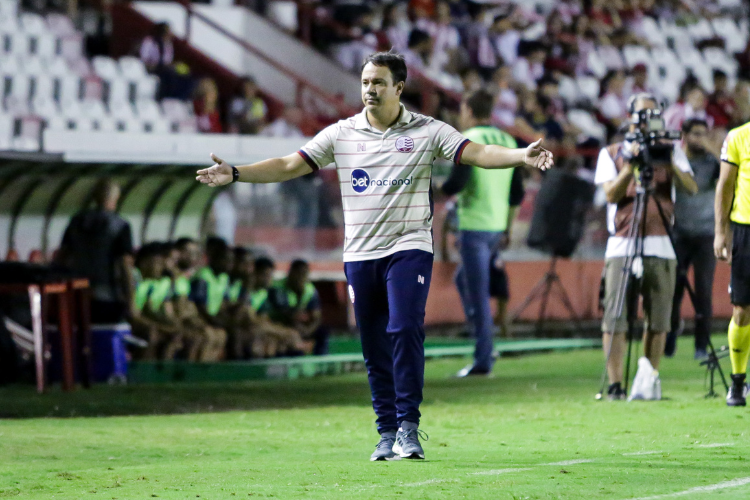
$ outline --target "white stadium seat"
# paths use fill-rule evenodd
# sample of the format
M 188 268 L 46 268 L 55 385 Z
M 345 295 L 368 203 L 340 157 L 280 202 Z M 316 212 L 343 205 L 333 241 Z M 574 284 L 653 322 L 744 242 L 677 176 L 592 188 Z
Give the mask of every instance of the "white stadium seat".
M 107 101 L 111 107 L 113 103 L 128 102 L 132 101 L 131 90 L 131 83 L 120 76 L 119 78 L 107 81 Z
M 159 82 L 158 77 L 151 75 L 147 75 L 136 82 L 136 99 L 140 100 L 147 99 L 155 100 Z
M 49 74 L 55 76 L 62 77 L 68 75 L 71 71 L 67 63 L 63 57 L 57 57 L 52 59 L 47 69 Z
M 105 107 L 103 102 L 99 100 L 89 99 L 81 101 L 81 108 L 83 116 L 96 120 L 108 117 L 109 115 Z
M 645 47 L 636 45 L 630 45 L 623 48 L 622 53 L 628 68 L 632 68 L 637 64 L 642 63 L 647 65 L 651 65 L 651 56 Z
M 104 117 L 106 118 L 101 118 L 97 119 L 95 125 L 97 130 L 104 132 L 114 132 L 118 131 L 118 126 L 117 122 L 114 118 L 108 117 Z
M 587 136 L 595 138 L 605 142 L 606 138 L 606 128 L 600 123 L 587 111 L 578 109 L 573 109 L 568 112 L 567 117 L 571 124 L 575 126 L 583 132 Z
M 8 52 L 16 56 L 25 57 L 29 54 L 29 49 L 30 41 L 29 37 L 22 32 L 17 32 L 15 33 L 6 33 L 5 37 L 6 37 L 8 45 Z
M 578 87 L 575 79 L 567 76 L 562 76 L 559 80 L 559 93 L 563 100 L 568 104 L 572 104 L 578 101 L 579 97 L 580 97 Z
M 120 70 L 116 61 L 110 57 L 104 56 L 97 56 L 92 59 L 92 66 L 95 74 L 101 78 L 107 80 L 117 79 L 120 75 Z
M 34 115 L 39 116 L 47 120 L 49 120 L 60 115 L 60 111 L 56 102 L 50 97 L 46 98 L 42 97 L 35 97 L 32 101 L 31 106 L 31 110 Z
M 735 21 L 733 19 L 725 17 L 718 18 L 715 18 L 712 22 L 714 30 L 718 36 L 724 40 L 726 49 L 730 53 L 735 53 L 744 50 L 747 42 L 747 33 L 742 31 Z
M 46 18 L 50 33 L 51 33 L 57 36 L 61 36 L 75 34 L 76 31 L 72 21 L 69 17 L 63 14 L 51 13 L 46 16 Z
M 599 80 L 593 77 L 579 77 L 578 80 L 578 87 L 582 96 L 587 99 L 592 103 L 596 102 L 598 98 L 600 90 L 600 84 Z
M 116 101 L 110 103 L 110 112 L 113 117 L 119 120 L 127 120 L 136 119 L 136 115 L 133 106 L 127 101 Z
M 611 45 L 606 45 L 598 48 L 597 52 L 599 56 L 608 70 L 620 70 L 625 69 L 625 63 L 619 50 L 615 47 Z
M 33 13 L 25 12 L 20 15 L 21 24 L 25 32 L 29 34 L 42 34 L 48 32 L 48 27 L 45 19 L 40 15 Z
M 164 116 L 169 119 L 176 122 L 187 119 L 193 114 L 192 106 L 190 106 L 184 101 L 169 98 L 167 99 L 163 99 L 161 103 Z
M 587 60 L 586 65 L 593 75 L 599 78 L 603 78 L 607 72 L 607 67 L 603 60 L 597 52 L 592 50 L 587 56 Z
M 41 75 L 46 74 L 48 69 L 49 65 L 46 60 L 40 57 L 34 56 L 27 56 L 23 61 L 23 68 L 24 72 L 30 75 Z
M 34 54 L 51 60 L 57 53 L 57 38 L 55 35 L 48 33 L 36 35 L 32 40 L 32 45 L 35 47 Z
M 55 99 L 55 91 L 56 83 L 54 77 L 47 75 L 38 75 L 34 77 L 33 84 L 33 91 L 32 98 Z
M 63 102 L 81 99 L 81 80 L 77 75 L 69 74 L 59 79 L 59 84 L 58 101 Z
M 130 81 L 138 81 L 147 77 L 148 74 L 143 63 L 139 58 L 130 56 L 124 56 L 119 59 L 120 70 L 123 77 Z
M 646 15 L 642 20 L 642 26 L 647 40 L 651 46 L 667 46 L 667 39 L 655 19 Z
M 696 23 L 688 25 L 686 29 L 691 38 L 696 42 L 707 39 L 713 38 L 715 34 L 710 22 L 704 18 L 700 18 Z
M 60 131 L 69 129 L 69 122 L 64 116 L 59 115 L 46 120 L 46 126 L 51 130 Z
M 159 119 L 162 117 L 162 113 L 158 105 L 155 101 L 151 100 L 138 100 L 136 103 L 136 108 L 138 117 L 143 121 L 151 121 Z

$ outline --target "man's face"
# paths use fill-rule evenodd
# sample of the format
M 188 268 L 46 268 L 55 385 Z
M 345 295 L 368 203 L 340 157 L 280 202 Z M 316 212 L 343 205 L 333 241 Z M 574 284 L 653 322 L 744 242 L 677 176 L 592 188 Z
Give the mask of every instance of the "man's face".
M 297 291 L 301 292 L 308 281 L 309 277 L 309 267 L 305 266 L 302 266 L 289 273 L 288 279 L 288 283 L 291 289 Z
M 689 105 L 695 110 L 703 110 L 705 107 L 705 95 L 702 89 L 692 89 L 688 94 L 686 100 Z
M 144 278 L 153 279 L 161 277 L 164 271 L 165 263 L 165 259 L 163 255 L 152 255 L 142 260 L 141 271 Z
M 393 83 L 393 78 L 389 68 L 385 66 L 376 66 L 369 62 L 363 69 L 361 77 L 361 91 L 362 99 L 366 109 L 371 112 L 377 112 L 382 109 L 386 109 L 398 106 L 404 86 L 404 82 Z
M 242 278 L 247 278 L 253 275 L 254 269 L 254 259 L 251 254 L 246 254 L 240 258 L 234 260 L 234 271 L 236 275 Z
M 706 127 L 702 125 L 694 125 L 689 132 L 685 134 L 685 142 L 689 150 L 696 153 L 705 151 L 705 142 L 708 136 L 708 131 Z
M 233 256 L 232 251 L 228 249 L 225 251 L 219 251 L 215 254 L 211 260 L 211 266 L 215 272 L 220 273 L 227 273 L 231 270 L 233 263 Z
M 197 243 L 188 243 L 180 252 L 178 263 L 179 268 L 183 270 L 187 270 L 197 266 L 201 258 L 201 249 Z
M 714 79 L 714 90 L 717 92 L 722 92 L 726 91 L 727 87 L 727 78 L 723 76 L 720 76 Z
M 256 272 L 255 276 L 256 282 L 256 288 L 268 288 L 271 284 L 273 277 L 273 268 L 266 268 Z

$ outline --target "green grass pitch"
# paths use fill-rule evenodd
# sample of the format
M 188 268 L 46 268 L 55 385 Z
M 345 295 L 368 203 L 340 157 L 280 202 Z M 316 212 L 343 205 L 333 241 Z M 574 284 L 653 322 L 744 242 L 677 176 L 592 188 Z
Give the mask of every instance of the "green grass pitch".
M 368 462 L 377 438 L 365 375 L 361 374 L 284 382 L 122 387 L 102 386 L 68 395 L 56 392 L 37 397 L 31 387 L 0 388 L 0 437 L 0 498 L 39 499 L 334 499 L 662 499 L 750 499 L 750 409 L 726 407 L 722 398 L 705 400 L 704 369 L 693 362 L 690 341 L 685 338 L 675 359 L 665 360 L 661 373 L 665 402 L 594 402 L 602 366 L 602 354 L 594 350 L 532 355 L 498 360 L 494 378 L 459 380 L 450 377 L 466 360 L 444 360 L 428 362 L 422 427 L 431 437 L 425 444 L 427 461 Z M 717 335 L 716 344 L 726 343 Z

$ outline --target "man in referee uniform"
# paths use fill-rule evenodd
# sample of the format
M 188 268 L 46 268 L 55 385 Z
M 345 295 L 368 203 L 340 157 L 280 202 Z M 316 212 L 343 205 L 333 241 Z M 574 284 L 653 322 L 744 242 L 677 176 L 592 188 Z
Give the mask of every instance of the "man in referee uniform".
M 730 294 L 733 307 L 733 312 L 728 331 L 728 338 L 732 371 L 732 385 L 727 396 L 727 406 L 745 406 L 747 393 L 746 374 L 750 349 L 750 122 L 730 131 L 722 147 L 720 174 L 716 189 L 715 208 L 715 229 L 714 252 L 718 259 L 731 262 Z
M 459 371 L 458 377 L 491 374 L 493 363 L 493 320 L 490 307 L 492 257 L 501 245 L 502 238 L 512 220 L 512 184 L 521 178 L 519 169 L 488 170 L 461 164 L 453 166 L 449 177 L 442 187 L 443 193 L 449 196 L 458 194 L 457 209 L 461 266 L 456 278 L 457 286 L 476 340 L 474 363 Z M 467 95 L 462 102 L 460 118 L 464 136 L 479 144 L 493 144 L 514 149 L 517 145 L 513 137 L 489 124 L 494 101 L 493 95 L 484 90 L 477 90 Z M 507 296 L 507 281 L 503 290 Z
M 376 53 L 365 59 L 361 75 L 361 91 L 364 109 L 361 113 L 327 127 L 297 152 L 281 158 L 273 158 L 250 165 L 235 167 L 212 155 L 215 165 L 197 172 L 197 180 L 210 186 L 221 186 L 236 181 L 263 183 L 286 181 L 334 164 L 339 177 L 343 203 L 345 227 L 344 260 L 350 295 L 360 333 L 380 439 L 371 460 L 392 460 L 402 458 L 425 458 L 418 432 L 424 377 L 424 318 L 433 260 L 431 175 L 433 161 L 438 157 L 486 168 L 508 168 L 524 164 L 546 170 L 553 164 L 552 155 L 541 147 L 538 141 L 523 149 L 511 149 L 493 145 L 486 146 L 471 142 L 449 125 L 429 117 L 408 111 L 399 101 L 406 82 L 407 71 L 403 56 L 391 53 Z

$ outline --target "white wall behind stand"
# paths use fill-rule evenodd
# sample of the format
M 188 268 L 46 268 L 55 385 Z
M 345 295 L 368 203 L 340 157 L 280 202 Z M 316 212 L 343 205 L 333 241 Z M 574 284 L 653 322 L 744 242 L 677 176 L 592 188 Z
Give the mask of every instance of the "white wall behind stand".
M 358 77 L 344 70 L 333 61 L 312 49 L 247 8 L 235 6 L 220 6 L 215 5 L 194 5 L 194 9 L 241 39 L 246 40 L 264 54 L 315 85 L 335 95 L 342 94 L 346 102 L 353 106 L 361 106 Z M 244 50 L 240 46 L 201 21 L 193 18 L 189 42 L 194 47 L 213 58 L 238 75 L 253 75 L 262 89 L 287 104 L 294 104 L 297 88 L 293 80 L 257 56 Z M 186 11 L 182 6 L 171 2 L 135 2 L 134 6 L 140 12 L 155 22 L 164 21 L 169 23 L 174 33 L 183 39 L 185 35 Z
M 209 155 L 213 153 L 232 164 L 242 164 L 251 163 L 274 157 L 285 156 L 298 150 L 307 142 L 306 138 L 285 139 L 225 134 L 187 134 L 121 133 L 61 131 L 45 130 L 43 144 L 46 153 L 61 153 L 66 162 L 76 162 L 91 163 L 96 162 L 154 164 L 178 164 L 202 166 L 210 166 L 212 162 Z

